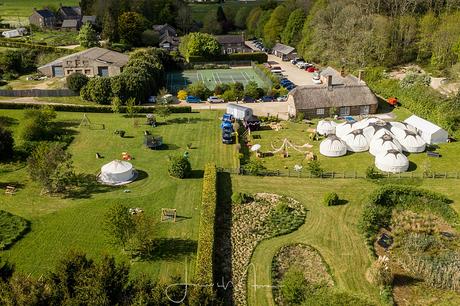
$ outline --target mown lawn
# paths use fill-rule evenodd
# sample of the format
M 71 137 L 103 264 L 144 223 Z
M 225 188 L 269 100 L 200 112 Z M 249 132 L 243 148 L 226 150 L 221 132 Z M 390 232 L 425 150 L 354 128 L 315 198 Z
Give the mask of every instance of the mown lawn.
M 248 299 L 249 305 L 274 305 L 271 289 L 260 287 L 256 289 L 252 285 L 271 285 L 271 262 L 273 257 L 282 246 L 299 242 L 308 244 L 316 248 L 330 267 L 338 289 L 363 296 L 374 302 L 379 303 L 379 290 L 367 282 L 365 278 L 365 272 L 371 262 L 370 254 L 357 227 L 362 208 L 370 192 L 378 186 L 368 181 L 360 179 L 301 179 L 289 178 L 232 176 L 232 190 L 252 193 L 261 192 L 271 192 L 290 196 L 302 202 L 308 210 L 305 224 L 298 230 L 290 234 L 267 240 L 259 244 L 253 254 L 251 262 L 255 268 L 249 270 L 248 287 Z M 455 180 L 434 179 L 436 180 L 414 180 L 420 187 L 444 193 L 454 201 L 453 206 L 460 214 L 460 191 L 456 187 L 459 181 Z M 323 195 L 329 191 L 336 191 L 342 199 L 347 200 L 347 204 L 335 207 L 325 207 L 322 203 Z
M 177 223 L 162 223 L 158 229 L 158 237 L 165 239 L 161 253 L 150 261 L 131 263 L 134 273 L 146 273 L 152 276 L 165 279 L 173 275 L 183 275 L 185 270 L 185 262 L 188 262 L 189 276 L 193 271 L 198 229 L 202 182 L 201 173 L 205 163 L 213 161 L 222 166 L 234 166 L 233 161 L 236 156 L 233 146 L 223 145 L 220 140 L 219 118 L 221 114 L 217 112 L 208 111 L 199 113 L 170 115 L 168 123 L 153 129 L 143 124 L 135 129 L 132 118 L 126 118 L 118 114 L 87 114 L 92 123 L 105 124 L 105 130 L 94 130 L 78 127 L 83 114 L 58 112 L 58 120 L 69 126 L 75 133 L 75 138 L 69 148 L 77 172 L 96 174 L 104 163 L 121 158 L 121 153 L 127 151 L 134 157 L 133 164 L 140 172 L 139 180 L 123 188 L 104 188 L 68 199 L 40 195 L 40 187 L 29 179 L 25 168 L 20 165 L 4 165 L 0 170 L 0 182 L 12 183 L 22 188 L 13 196 L 0 195 L 0 208 L 25 218 L 31 221 L 31 232 L 13 246 L 10 250 L 0 253 L 1 257 L 14 263 L 19 271 L 39 275 L 53 268 L 63 255 L 71 249 L 82 250 L 95 259 L 103 254 L 111 254 L 122 260 L 129 260 L 119 247 L 110 244 L 103 229 L 103 218 L 108 208 L 116 203 L 122 203 L 132 207 L 140 207 L 159 220 L 161 208 L 176 208 L 179 217 Z M 190 159 L 194 173 L 194 178 L 179 180 L 170 178 L 167 173 L 167 157 L 172 154 L 183 154 L 189 142 L 194 147 L 190 150 Z M 159 151 L 147 150 L 143 145 L 143 130 L 150 130 L 155 135 L 162 135 L 167 149 Z M 20 121 L 24 113 L 19 110 L 2 110 L 1 115 L 15 118 Z M 125 129 L 128 137 L 122 138 L 113 134 L 114 129 Z M 12 124 L 12 130 L 17 131 L 20 125 Z M 96 151 L 105 158 L 99 159 L 95 158 Z M 141 124 L 145 122 L 145 117 L 137 118 Z M 129 194 L 123 191 L 129 189 Z

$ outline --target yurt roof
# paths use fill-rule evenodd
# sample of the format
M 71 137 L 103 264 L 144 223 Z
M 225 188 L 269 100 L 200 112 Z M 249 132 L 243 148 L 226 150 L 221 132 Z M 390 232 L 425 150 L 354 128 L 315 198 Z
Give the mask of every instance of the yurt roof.
M 132 169 L 133 168 L 132 164 L 126 161 L 117 160 L 113 160 L 112 162 L 106 164 L 101 167 L 101 172 L 117 174 L 115 173 L 124 173 Z
M 396 166 L 404 166 L 409 164 L 408 158 L 403 154 L 397 150 L 393 149 L 390 149 L 378 155 L 376 158 L 380 161 Z

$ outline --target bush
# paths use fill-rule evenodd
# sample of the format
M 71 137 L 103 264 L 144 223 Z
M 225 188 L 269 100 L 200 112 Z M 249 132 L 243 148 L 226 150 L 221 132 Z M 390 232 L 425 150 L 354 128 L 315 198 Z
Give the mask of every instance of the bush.
M 266 168 L 262 163 L 260 160 L 250 160 L 247 164 L 243 166 L 245 172 L 246 172 L 252 175 L 261 175 L 261 174 Z
M 188 159 L 182 156 L 173 156 L 175 157 L 170 157 L 168 172 L 170 176 L 182 179 L 187 177 L 190 176 L 191 172 L 191 167 L 190 163 Z
M 252 197 L 249 195 L 245 193 L 238 192 L 234 192 L 231 197 L 232 203 L 238 204 L 242 204 L 247 203 L 252 200 Z
M 383 288 L 392 284 L 393 280 L 393 275 L 389 266 L 389 261 L 388 257 L 384 256 L 380 257 L 375 261 L 372 264 L 368 269 L 366 273 L 366 277 L 369 282 L 374 285 Z
M 69 89 L 79 94 L 81 89 L 88 83 L 89 79 L 87 76 L 80 73 L 72 73 L 71 75 L 67 76 L 66 80 L 67 86 Z
M 196 259 L 196 266 L 194 282 L 199 285 L 207 285 L 213 283 L 214 234 L 215 214 L 217 202 L 217 170 L 215 164 L 210 163 L 205 166 L 203 180 L 202 203 L 198 239 L 198 247 Z M 195 286 L 191 288 L 190 297 L 190 305 L 212 305 L 205 302 L 214 299 L 214 292 L 212 286 Z
M 319 161 L 317 160 L 313 160 L 309 162 L 307 168 L 314 177 L 321 177 L 324 172 L 324 171 L 321 167 L 321 165 Z
M 382 175 L 375 167 L 371 166 L 368 166 L 366 170 L 366 178 L 371 179 L 378 179 L 382 177 Z
M 0 237 L 0 250 L 4 250 L 10 247 L 26 233 L 29 229 L 30 222 L 26 220 L 21 217 L 17 216 L 5 211 L 0 210 L 0 227 L 2 230 Z M 1 276 L 0 279 L 1 282 Z
M 95 77 L 90 79 L 80 92 L 82 99 L 89 101 L 95 102 L 98 104 L 110 104 L 112 97 L 112 90 L 111 85 L 110 78 L 106 77 Z
M 328 192 L 324 197 L 323 201 L 324 205 L 329 206 L 334 206 L 339 204 L 339 198 L 337 194 L 338 193 L 332 192 Z
M 291 267 L 285 274 L 282 279 L 280 284 L 281 286 L 281 292 L 284 300 L 290 304 L 301 304 L 305 300 L 308 289 L 308 286 L 304 276 L 300 269 L 296 267 Z

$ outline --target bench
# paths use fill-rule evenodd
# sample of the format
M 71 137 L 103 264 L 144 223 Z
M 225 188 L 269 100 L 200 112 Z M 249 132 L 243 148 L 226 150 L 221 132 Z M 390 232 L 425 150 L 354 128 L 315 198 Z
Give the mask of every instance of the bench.
M 7 195 L 14 195 L 16 191 L 16 187 L 12 186 L 6 186 L 5 193 Z

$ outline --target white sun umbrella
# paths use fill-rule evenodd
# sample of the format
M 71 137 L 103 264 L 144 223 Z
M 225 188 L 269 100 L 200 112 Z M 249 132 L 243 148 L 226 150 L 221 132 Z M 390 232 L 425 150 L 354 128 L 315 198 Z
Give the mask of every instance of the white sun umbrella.
M 375 163 L 376 167 L 380 170 L 386 172 L 399 173 L 407 171 L 409 167 L 409 160 L 405 155 L 400 152 L 396 150 L 390 149 L 385 152 L 381 152 L 380 154 L 376 156 Z
M 347 152 L 347 147 L 344 141 L 339 138 L 335 135 L 331 134 L 324 140 L 320 143 L 320 153 L 325 156 L 330 157 L 337 157 L 345 155 Z
M 261 147 L 261 145 L 259 144 L 254 144 L 251 148 L 250 150 L 253 152 L 254 152 L 258 151 Z
M 407 123 L 403 122 L 390 122 L 392 132 L 394 129 L 407 130 L 417 133 L 418 132 L 416 128 L 413 126 Z
M 320 120 L 318 123 L 316 130 L 320 135 L 324 135 L 326 136 L 331 134 L 335 134 L 337 125 L 334 121 L 326 120 Z
M 353 130 L 354 130 L 354 124 L 357 122 L 353 121 L 346 121 L 342 123 L 341 123 L 336 126 L 336 135 L 340 138 L 342 138 Z
M 385 130 L 390 131 L 391 127 L 391 126 L 388 122 L 381 120 L 377 120 L 379 121 L 371 122 L 369 123 L 367 127 L 363 128 L 364 134 L 368 139 L 370 141 L 375 135 L 379 130 Z
M 369 148 L 369 142 L 368 140 L 363 133 L 363 129 L 355 129 L 357 130 L 353 130 L 342 138 L 343 140 L 346 144 L 349 151 L 354 152 L 363 152 L 368 150 Z
M 401 152 L 402 152 L 402 147 L 398 141 L 389 133 L 387 133 L 383 132 L 381 136 L 377 137 L 375 137 L 371 140 L 369 148 L 369 153 L 375 156 L 379 155 L 381 153 L 386 152 L 389 150 L 395 150 Z
M 134 169 L 133 165 L 126 161 L 115 160 L 106 164 L 101 167 L 101 172 L 99 176 L 100 182 L 111 185 L 121 185 L 129 183 L 133 181 L 136 177 L 137 173 Z
M 419 135 L 412 131 L 408 130 L 403 130 L 396 128 L 393 131 L 393 132 L 397 140 L 398 140 L 402 147 L 403 151 L 413 153 L 419 153 L 425 151 L 426 145 L 426 143 Z

